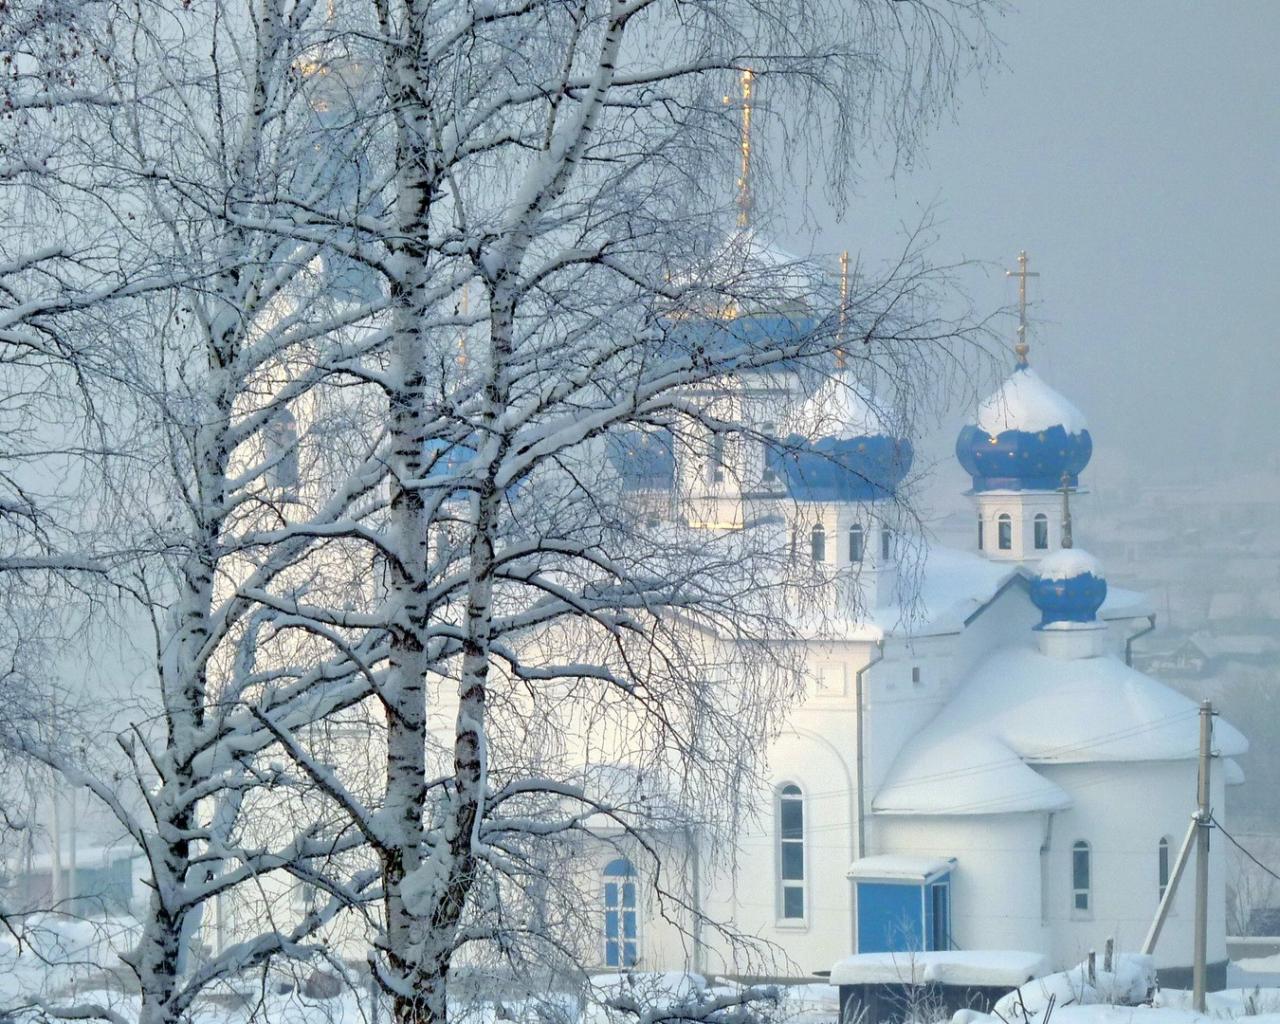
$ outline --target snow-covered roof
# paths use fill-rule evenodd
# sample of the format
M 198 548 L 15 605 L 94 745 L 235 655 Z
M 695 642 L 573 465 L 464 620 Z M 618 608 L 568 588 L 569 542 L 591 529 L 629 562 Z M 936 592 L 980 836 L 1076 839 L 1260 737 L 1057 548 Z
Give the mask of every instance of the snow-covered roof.
M 862 608 L 861 618 L 838 621 L 829 613 L 797 613 L 790 624 L 804 637 L 872 643 L 890 636 L 922 636 L 961 631 L 968 620 L 1016 578 L 1030 579 L 1034 572 L 1009 562 L 998 562 L 970 552 L 933 545 L 924 552 L 922 564 L 908 571 L 918 588 L 910 605 L 891 604 Z M 1111 586 L 1098 616 L 1102 620 L 1133 618 L 1150 613 L 1145 594 Z
M 1050 966 L 1042 954 L 1024 951 L 976 950 L 901 953 L 870 953 L 853 955 L 838 961 L 832 968 L 830 982 L 834 985 L 932 983 L 960 986 L 1019 986 L 1046 973 Z
M 1019 430 L 1033 433 L 1046 430 L 1054 426 L 1062 426 L 1068 434 L 1078 434 L 1087 428 L 1085 418 L 1078 408 L 1050 386 L 1031 367 L 1022 367 L 1014 371 L 1000 388 L 979 406 L 976 421 L 978 427 L 994 437 L 1007 430 Z
M 956 863 L 954 858 L 925 857 L 901 854 L 883 854 L 858 859 L 852 863 L 846 877 L 863 880 L 895 880 L 923 882 L 953 869 Z
M 875 812 L 899 814 L 986 814 L 1063 809 L 1072 803 L 1068 793 L 1032 767 L 1042 764 L 1184 760 L 1198 756 L 1198 707 L 1192 700 L 1110 656 L 1072 659 L 1056 659 L 1029 648 L 1004 648 L 980 663 L 931 723 L 904 747 L 873 803 Z M 1215 746 L 1225 757 L 1237 756 L 1249 749 L 1245 737 L 1221 718 L 1215 726 Z

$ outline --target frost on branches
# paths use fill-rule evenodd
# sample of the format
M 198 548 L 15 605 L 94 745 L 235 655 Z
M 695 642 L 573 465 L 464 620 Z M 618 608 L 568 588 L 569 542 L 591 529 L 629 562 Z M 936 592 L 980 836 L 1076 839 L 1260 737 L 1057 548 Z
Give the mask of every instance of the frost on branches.
M 658 902 L 695 945 L 706 928 L 762 965 L 770 954 L 700 914 L 669 868 L 669 835 L 703 836 L 702 858 L 729 847 L 764 742 L 800 688 L 789 615 L 812 586 L 771 531 L 696 529 L 702 481 L 681 477 L 664 495 L 627 485 L 615 455 L 655 443 L 699 464 L 766 437 L 751 395 L 785 376 L 826 388 L 837 349 L 856 390 L 877 374 L 881 404 L 908 418 L 926 407 L 937 373 L 976 332 L 934 313 L 946 281 L 913 244 L 880 272 L 860 268 L 843 295 L 829 273 L 769 250 L 750 223 L 803 167 L 839 196 L 851 181 L 855 145 L 913 146 L 983 36 L 981 6 L 735 0 L 536 0 L 491 4 L 422 0 L 323 5 L 300 0 L 86 10 L 79 52 L 94 98 L 70 106 L 51 135 L 40 117 L 23 123 L 16 146 L 56 141 L 37 164 L 6 171 L 13 195 L 46 201 L 57 236 L 46 252 L 32 232 L 4 270 L 27 288 L 0 322 L 5 346 L 29 344 L 68 384 L 68 409 L 91 410 L 99 435 L 75 484 L 94 521 L 50 548 L 66 564 L 26 568 L 92 574 L 105 601 L 150 629 L 150 668 L 135 711 L 110 723 L 113 743 L 72 750 L 52 737 L 8 730 L 6 744 L 90 792 L 145 855 L 150 902 L 128 962 L 147 1024 L 183 1020 L 207 987 L 283 958 L 322 961 L 338 933 L 359 936 L 398 1021 L 445 1021 L 454 971 L 496 968 L 526 979 L 577 972 L 588 962 L 576 852 L 602 835 L 645 852 Z M 749 69 L 757 90 L 756 131 L 777 157 L 739 168 L 738 110 L 722 98 Z M 280 927 L 281 894 L 301 891 L 306 905 Z

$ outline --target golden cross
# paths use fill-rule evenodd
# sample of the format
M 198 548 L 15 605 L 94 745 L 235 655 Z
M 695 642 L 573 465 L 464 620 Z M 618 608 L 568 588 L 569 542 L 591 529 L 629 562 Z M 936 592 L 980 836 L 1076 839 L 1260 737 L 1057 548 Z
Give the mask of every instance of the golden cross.
M 741 105 L 740 110 L 740 151 L 739 172 L 737 182 L 738 227 L 743 230 L 750 226 L 752 210 L 752 200 L 750 186 L 750 169 L 752 106 L 754 73 L 752 69 L 744 68 L 740 74 Z M 727 106 L 731 101 L 729 96 L 724 96 L 724 102 Z
M 846 249 L 840 256 L 840 301 L 838 339 L 840 347 L 836 351 L 836 369 L 844 369 L 846 364 L 846 355 L 844 347 L 849 289 L 849 253 Z
M 1018 341 L 1015 347 L 1019 365 L 1026 365 L 1029 346 L 1027 339 L 1027 278 L 1040 276 L 1039 272 L 1029 272 L 1028 267 L 1028 257 L 1025 250 L 1019 252 L 1018 259 L 1019 269 L 1015 271 L 1006 271 L 1006 277 L 1019 277 L 1019 316 Z
M 1062 514 L 1061 547 L 1065 549 L 1073 548 L 1072 520 L 1069 499 L 1071 487 L 1069 473 L 1064 471 L 1061 477 L 1059 489 L 1062 495 Z

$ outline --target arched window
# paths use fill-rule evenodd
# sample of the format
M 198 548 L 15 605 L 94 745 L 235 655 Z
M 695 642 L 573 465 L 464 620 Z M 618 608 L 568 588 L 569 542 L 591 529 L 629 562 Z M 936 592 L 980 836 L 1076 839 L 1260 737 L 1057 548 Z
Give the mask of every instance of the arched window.
M 1168 887 L 1170 876 L 1170 842 L 1168 837 L 1162 837 L 1158 844 L 1158 886 L 1159 898 L 1163 899 Z
M 803 795 L 799 787 L 793 784 L 785 784 L 778 790 L 778 852 L 780 917 L 785 920 L 803 920 L 805 916 L 805 820 Z
M 1034 517 L 1034 547 L 1038 550 L 1046 550 L 1049 545 L 1049 541 L 1048 516 L 1044 513 L 1037 513 Z
M 864 530 L 860 524 L 855 523 L 849 527 L 848 546 L 848 556 L 850 563 L 858 563 L 862 561 L 865 547 Z
M 636 872 L 630 861 L 625 858 L 617 858 L 603 868 L 605 965 L 613 967 L 634 967 L 638 961 L 637 895 Z
M 822 524 L 820 523 L 814 526 L 811 532 L 811 548 L 812 560 L 816 563 L 820 563 L 825 561 L 825 530 Z
M 298 483 L 297 427 L 295 417 L 287 408 L 281 408 L 268 422 L 264 430 L 264 451 L 268 465 L 265 475 L 267 486 L 289 492 L 295 491 Z
M 1073 911 L 1084 912 L 1091 910 L 1091 861 L 1089 844 L 1083 840 L 1074 842 L 1072 849 L 1072 869 Z
M 711 444 L 709 475 L 712 482 L 724 482 L 725 476 L 726 440 L 724 434 L 717 432 L 712 435 Z
M 1001 513 L 997 519 L 997 530 L 998 534 L 997 539 L 999 550 L 1010 550 L 1012 546 L 1012 523 L 1011 516 L 1007 513 Z
M 978 546 L 978 550 L 984 550 L 984 519 L 979 515 L 977 526 L 978 524 L 977 538 Z
M 881 528 L 881 560 L 887 561 L 891 558 L 893 535 L 892 530 L 886 526 Z

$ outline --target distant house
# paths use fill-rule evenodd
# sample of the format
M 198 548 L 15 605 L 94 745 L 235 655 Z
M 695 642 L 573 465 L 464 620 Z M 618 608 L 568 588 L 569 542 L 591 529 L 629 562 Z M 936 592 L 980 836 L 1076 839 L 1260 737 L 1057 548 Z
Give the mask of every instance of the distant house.
M 1145 673 L 1170 676 L 1197 677 L 1204 674 L 1210 660 L 1209 656 L 1205 651 L 1194 639 L 1187 638 L 1173 646 L 1158 650 L 1134 651 L 1132 657 L 1133 666 Z

